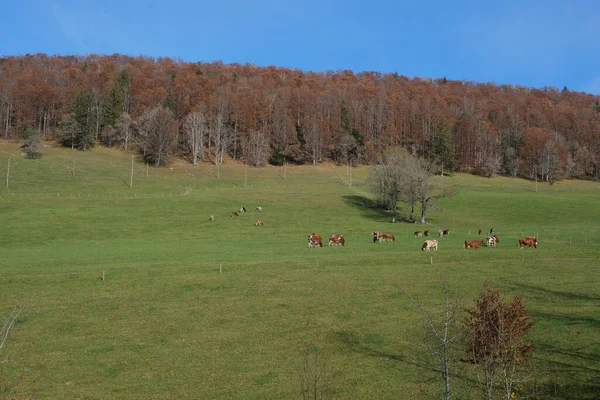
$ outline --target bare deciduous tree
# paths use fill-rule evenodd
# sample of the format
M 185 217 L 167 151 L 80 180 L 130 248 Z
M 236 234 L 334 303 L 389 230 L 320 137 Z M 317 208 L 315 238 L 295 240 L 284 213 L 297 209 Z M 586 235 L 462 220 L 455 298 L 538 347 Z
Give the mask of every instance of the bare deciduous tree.
M 245 139 L 243 143 L 243 148 L 249 164 L 257 167 L 265 165 L 268 161 L 270 150 L 269 141 L 266 135 L 261 132 L 250 132 Z
M 122 113 L 115 125 L 115 128 L 117 135 L 123 143 L 124 149 L 127 151 L 131 140 L 133 135 L 133 131 L 132 127 L 133 121 L 128 113 Z
M 201 110 L 190 113 L 187 117 L 184 124 L 184 132 L 187 146 L 192 158 L 192 163 L 195 167 L 198 163 L 198 159 L 203 160 L 204 158 L 204 140 L 206 128 L 206 120 Z
M 433 365 L 428 367 L 435 372 L 437 377 L 441 375 L 443 383 L 444 400 L 451 400 L 451 382 L 454 378 L 453 367 L 453 361 L 459 359 L 455 355 L 456 351 L 455 346 L 459 341 L 461 336 L 456 323 L 456 319 L 457 313 L 460 307 L 460 300 L 451 300 L 449 291 L 445 285 L 443 291 L 443 306 L 441 316 L 434 316 L 424 308 L 420 302 L 418 306 L 421 311 L 427 335 L 424 345 L 427 352 L 433 359 Z
M 303 400 L 325 400 L 331 397 L 330 395 L 333 377 L 327 356 L 323 349 L 316 347 L 311 336 L 311 331 L 310 320 L 306 321 L 306 338 L 303 346 L 302 357 L 302 364 L 298 372 L 300 383 L 301 395 Z
M 177 139 L 177 123 L 172 114 L 166 108 L 158 107 L 153 110 L 143 115 L 140 119 L 139 129 L 141 134 L 139 139 L 143 139 L 143 155 L 145 160 L 157 166 L 166 164 L 176 145 Z
M 402 200 L 410 206 L 410 219 L 414 221 L 414 211 L 416 203 L 420 203 L 422 208 L 421 220 L 424 224 L 427 207 L 432 199 L 430 178 L 433 174 L 433 166 L 426 161 L 411 155 L 403 148 L 394 148 L 384 152 L 379 159 L 379 163 L 370 169 L 368 181 L 371 188 L 379 198 L 380 202 L 390 210 L 395 210 L 398 201 Z

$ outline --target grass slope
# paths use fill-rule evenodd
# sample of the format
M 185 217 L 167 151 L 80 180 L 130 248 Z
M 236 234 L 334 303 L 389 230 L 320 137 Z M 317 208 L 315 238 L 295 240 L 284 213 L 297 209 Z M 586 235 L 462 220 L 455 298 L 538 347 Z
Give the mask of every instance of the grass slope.
M 550 186 L 517 179 L 498 178 L 488 179 L 459 174 L 444 178 L 444 190 L 451 193 L 431 210 L 431 229 L 451 229 L 449 238 L 441 238 L 438 253 L 420 253 L 421 239 L 413 239 L 412 232 L 423 227 L 405 223 L 390 224 L 391 217 L 372 208 L 364 182 L 368 169 L 354 168 L 352 188 L 345 169 L 326 165 L 279 168 L 247 169 L 247 187 L 243 165 L 222 165 L 219 180 L 213 167 L 174 163 L 172 168 L 150 169 L 136 161 L 133 188 L 128 188 L 131 157 L 115 150 L 99 148 L 87 153 L 49 147 L 41 160 L 23 160 L 16 145 L 0 142 L 0 172 L 11 158 L 9 189 L 0 191 L 0 309 L 8 310 L 16 299 L 35 294 L 35 301 L 13 331 L 6 348 L 12 358 L 32 371 L 38 398 L 201 398 L 276 399 L 298 397 L 298 377 L 306 320 L 310 317 L 315 346 L 325 348 L 335 378 L 334 387 L 339 398 L 420 399 L 424 371 L 419 342 L 424 334 L 417 301 L 432 309 L 439 303 L 444 282 L 470 305 L 487 280 L 500 287 L 506 295 L 522 295 L 537 323 L 533 330 L 540 387 L 548 398 L 598 398 L 600 367 L 600 269 L 600 184 L 567 180 Z M 498 249 L 463 250 L 461 243 L 481 229 L 494 227 L 501 239 Z M 345 234 L 347 247 L 307 249 L 306 238 L 312 232 Z M 459 379 L 454 383 L 459 398 L 477 398 L 472 380 Z M 518 250 L 517 239 L 522 235 L 539 235 L 540 248 Z M 372 244 L 370 231 L 392 231 L 397 239 L 394 243 Z M 228 215 L 243 204 L 249 212 L 233 219 Z M 257 217 L 264 221 L 264 227 L 254 227 Z M 259 204 L 265 210 L 259 214 L 252 211 Z

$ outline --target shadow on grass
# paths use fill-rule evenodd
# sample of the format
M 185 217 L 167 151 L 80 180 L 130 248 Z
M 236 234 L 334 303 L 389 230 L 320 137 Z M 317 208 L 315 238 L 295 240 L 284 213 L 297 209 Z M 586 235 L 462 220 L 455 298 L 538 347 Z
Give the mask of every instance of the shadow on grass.
M 387 222 L 391 223 L 393 218 L 395 217 L 397 222 L 409 222 L 399 214 L 385 209 L 381 207 L 373 200 L 363 196 L 353 195 L 355 196 L 343 196 L 343 199 L 346 204 L 361 211 L 365 217 L 380 222 Z
M 523 291 L 532 293 L 535 295 L 549 295 L 559 297 L 566 300 L 578 300 L 599 301 L 600 297 L 590 296 L 585 294 L 575 293 L 563 291 L 553 290 L 535 286 L 518 283 L 514 283 L 510 285 L 511 289 L 518 291 Z

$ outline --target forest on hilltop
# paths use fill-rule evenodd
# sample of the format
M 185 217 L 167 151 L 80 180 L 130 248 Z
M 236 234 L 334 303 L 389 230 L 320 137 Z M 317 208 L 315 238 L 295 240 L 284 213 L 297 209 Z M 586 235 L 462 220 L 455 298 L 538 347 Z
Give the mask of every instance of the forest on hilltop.
M 294 69 L 234 64 L 191 62 L 170 59 L 117 55 L 55 56 L 38 54 L 0 58 L 0 138 L 22 140 L 25 129 L 36 129 L 44 140 L 57 140 L 73 148 L 88 149 L 97 143 L 139 150 L 145 157 L 157 165 L 166 163 L 170 154 L 182 156 L 194 163 L 201 161 L 221 163 L 225 156 L 259 165 L 269 162 L 315 163 L 327 159 L 342 163 L 373 163 L 385 148 L 401 146 L 413 153 L 444 164 L 446 170 L 472 172 L 488 176 L 495 173 L 551 180 L 569 177 L 599 179 L 600 175 L 600 97 L 589 94 L 551 88 L 536 89 L 519 86 L 441 79 L 408 78 L 397 74 L 343 71 L 309 72 Z

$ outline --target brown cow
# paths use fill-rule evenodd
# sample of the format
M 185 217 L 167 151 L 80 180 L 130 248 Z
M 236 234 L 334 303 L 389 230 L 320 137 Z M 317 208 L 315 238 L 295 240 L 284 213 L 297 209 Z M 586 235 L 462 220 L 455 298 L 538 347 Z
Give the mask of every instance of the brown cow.
M 345 240 L 343 236 L 343 235 L 336 234 L 332 234 L 329 238 L 329 246 L 334 246 L 338 245 L 345 246 Z
M 478 236 L 481 236 L 483 231 L 481 230 L 483 229 L 478 229 L 478 234 L 477 232 Z
M 239 216 L 237 212 L 233 211 L 231 213 L 231 217 L 237 217 Z
M 259 219 L 258 219 L 255 224 L 255 226 L 263 226 L 263 221 Z
M 386 232 L 382 234 L 381 242 L 382 241 L 388 240 L 395 241 L 395 238 L 393 234 L 388 232 Z
M 309 248 L 314 247 L 323 247 L 322 243 L 322 239 L 320 235 L 315 233 L 312 233 L 314 234 L 308 236 L 308 246 Z
M 449 230 L 439 230 L 438 233 L 439 236 L 448 236 L 449 234 Z
M 425 230 L 424 232 L 424 236 L 429 236 L 430 230 Z
M 525 246 L 537 248 L 538 243 L 536 237 L 526 236 L 528 237 L 526 237 L 519 239 L 519 247 L 521 250 Z
M 480 246 L 485 245 L 485 241 L 473 240 L 465 240 L 464 244 L 464 248 L 466 249 L 473 248 L 478 249 Z
M 415 232 L 414 233 L 414 237 L 417 238 L 422 237 L 422 233 L 421 231 L 417 231 Z

